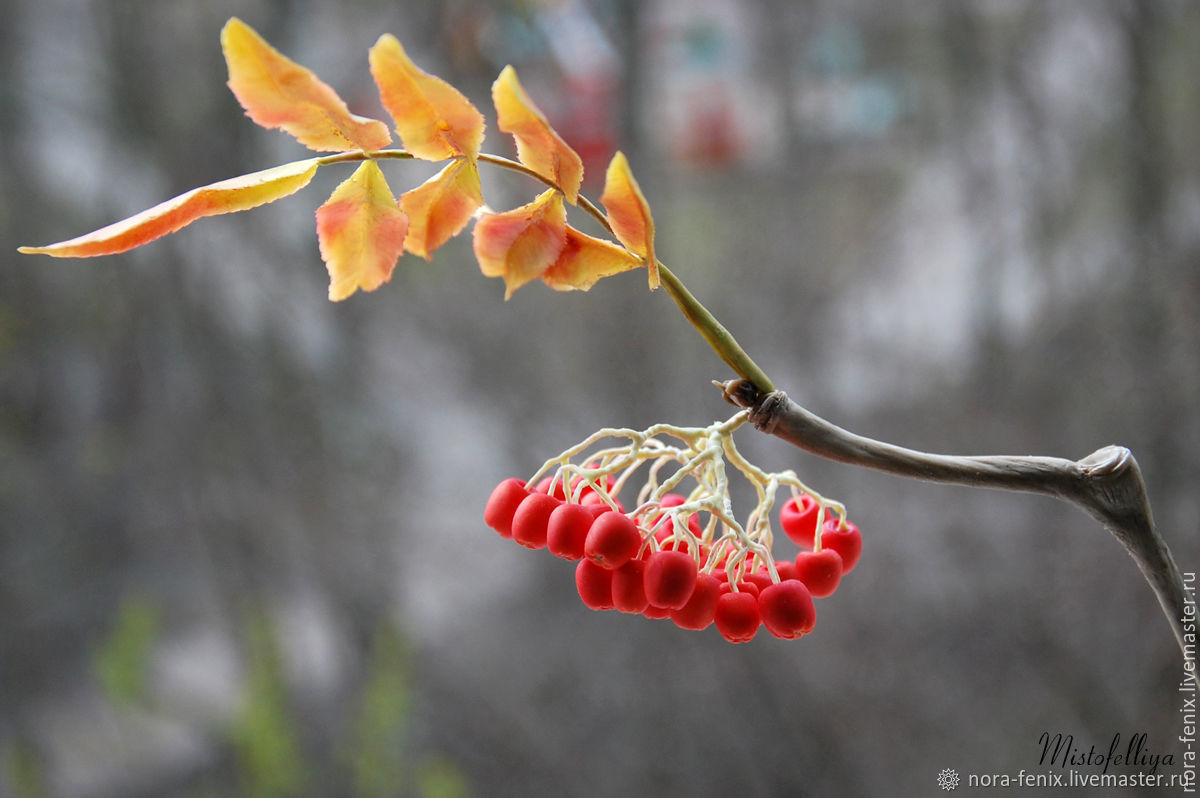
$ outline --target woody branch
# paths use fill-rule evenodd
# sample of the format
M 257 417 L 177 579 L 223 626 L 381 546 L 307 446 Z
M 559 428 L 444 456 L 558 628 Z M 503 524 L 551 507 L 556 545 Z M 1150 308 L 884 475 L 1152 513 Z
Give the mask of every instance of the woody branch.
M 721 384 L 727 401 L 750 410 L 750 421 L 758 429 L 826 459 L 926 481 L 1051 495 L 1080 507 L 1104 526 L 1126 549 L 1155 593 L 1185 659 L 1194 661 L 1194 647 L 1185 643 L 1185 620 L 1187 600 L 1182 577 L 1167 545 L 1155 527 L 1144 481 L 1134 455 L 1126 447 L 1106 446 L 1077 461 L 1045 456 L 956 456 L 922 452 L 860 436 L 830 423 L 800 406 L 781 391 L 763 392 L 744 378 Z M 1190 675 L 1200 686 L 1200 676 L 1193 667 Z

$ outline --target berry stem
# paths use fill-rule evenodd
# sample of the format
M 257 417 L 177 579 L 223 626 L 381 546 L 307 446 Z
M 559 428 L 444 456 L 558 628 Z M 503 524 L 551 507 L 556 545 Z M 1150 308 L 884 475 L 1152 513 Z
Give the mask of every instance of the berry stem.
M 768 473 L 750 463 L 738 451 L 732 436 L 750 417 L 744 410 L 729 419 L 703 428 L 677 427 L 662 422 L 642 431 L 627 429 L 602 429 L 548 461 L 525 482 L 532 485 L 545 475 L 544 490 L 554 492 L 560 484 L 568 501 L 580 501 L 582 480 L 611 507 L 617 508 L 615 497 L 643 464 L 647 464 L 645 483 L 637 492 L 636 505 L 624 514 L 636 521 L 643 518 L 647 534 L 642 546 L 658 552 L 668 541 L 654 534 L 667 525 L 676 548 L 685 543 L 702 572 L 709 573 L 728 558 L 727 568 L 736 582 L 747 569 L 764 566 L 773 582 L 782 579 L 771 554 L 773 536 L 770 519 L 777 491 L 784 486 L 809 493 L 824 507 L 835 507 L 844 512 L 841 504 L 824 499 L 801 484 L 793 472 Z M 733 512 L 726 461 L 754 488 L 757 503 L 742 525 Z M 697 483 L 682 502 L 662 507 L 663 496 L 676 491 L 686 478 Z M 701 513 L 709 517 L 703 528 L 693 528 L 690 519 Z M 609 438 L 625 441 L 622 446 L 605 442 Z M 659 476 L 663 468 L 674 469 L 663 478 Z

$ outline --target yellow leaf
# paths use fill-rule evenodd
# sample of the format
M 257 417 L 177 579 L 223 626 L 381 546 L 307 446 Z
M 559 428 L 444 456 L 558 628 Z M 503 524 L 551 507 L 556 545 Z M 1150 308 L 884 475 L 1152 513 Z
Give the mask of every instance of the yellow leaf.
M 371 71 L 379 89 L 383 105 L 392 116 L 404 148 L 418 158 L 435 161 L 464 156 L 472 160 L 477 156 L 484 136 L 484 117 L 464 96 L 448 83 L 423 71 L 412 62 L 397 39 L 389 34 L 384 34 L 369 53 Z
M 640 259 L 625 249 L 609 242 L 585 234 L 567 225 L 565 244 L 554 264 L 542 274 L 542 280 L 550 287 L 556 290 L 588 290 L 600 279 L 641 266 Z
M 327 201 L 316 211 L 317 227 L 320 250 L 330 275 L 329 298 L 334 301 L 345 299 L 359 289 L 371 291 L 388 281 L 402 252 L 408 222 L 393 196 L 379 167 L 374 161 L 364 161 L 352 176 L 338 186 Z
M 455 159 L 440 172 L 420 186 L 403 194 L 399 205 L 410 220 L 404 248 L 426 259 L 448 240 L 463 230 L 477 209 L 483 205 L 479 175 L 476 164 L 464 157 Z
M 351 114 L 342 99 L 313 73 L 280 53 L 241 20 L 232 17 L 221 31 L 221 42 L 229 73 L 229 86 L 251 119 L 264 127 L 283 129 L 311 149 L 318 151 L 377 150 L 387 146 L 391 140 L 386 124 L 380 121 Z
M 518 157 L 521 163 L 560 189 L 570 204 L 576 204 L 583 173 L 583 166 L 579 155 L 565 143 L 549 124 L 546 118 L 529 97 L 519 82 L 514 67 L 506 66 L 493 85 L 492 94 L 497 113 L 497 125 L 500 130 L 513 135 L 516 141 Z
M 125 252 L 176 231 L 202 217 L 246 210 L 292 194 L 308 184 L 319 166 L 317 158 L 290 163 L 229 179 L 194 189 L 126 219 L 79 237 L 42 247 L 21 247 L 18 251 L 28 254 L 44 254 L 56 257 L 91 257 Z
M 566 242 L 565 210 L 560 192 L 555 189 L 548 189 L 527 205 L 502 213 L 486 213 L 479 218 L 474 229 L 473 239 L 474 251 L 484 276 L 504 278 L 506 286 L 506 300 L 521 286 L 540 276 L 557 260 Z
M 649 274 L 650 289 L 655 290 L 659 286 L 658 266 L 654 250 L 654 225 L 649 205 L 630 169 L 627 159 L 621 152 L 616 152 L 607 170 L 604 189 L 600 199 L 605 208 L 608 221 L 618 240 L 629 250 L 645 259 Z

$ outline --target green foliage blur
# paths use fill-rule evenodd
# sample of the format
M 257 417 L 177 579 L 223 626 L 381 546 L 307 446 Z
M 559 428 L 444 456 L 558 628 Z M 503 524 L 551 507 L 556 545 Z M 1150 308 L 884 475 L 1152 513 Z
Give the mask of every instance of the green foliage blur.
M 231 731 L 231 742 L 236 753 L 238 776 L 241 794 L 258 798 L 286 798 L 305 794 L 309 776 L 298 736 L 298 727 L 290 709 L 283 668 L 275 632 L 268 618 L 256 612 L 248 620 L 246 631 L 247 680 L 240 707 Z
M 149 674 L 150 660 L 154 645 L 160 633 L 160 616 L 154 605 L 145 596 L 133 595 L 125 598 L 118 607 L 111 633 L 98 650 L 94 661 L 96 673 L 105 695 L 115 703 L 135 703 L 144 697 Z

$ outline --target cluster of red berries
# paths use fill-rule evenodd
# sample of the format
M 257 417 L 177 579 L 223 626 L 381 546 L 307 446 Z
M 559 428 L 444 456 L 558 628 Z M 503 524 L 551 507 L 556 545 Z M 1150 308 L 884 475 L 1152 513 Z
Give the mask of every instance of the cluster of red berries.
M 484 521 L 502 536 L 531 549 L 547 548 L 553 555 L 576 563 L 576 587 L 586 607 L 670 619 L 683 629 L 702 630 L 714 624 L 725 639 L 735 643 L 749 642 L 763 625 L 775 637 L 792 640 L 811 632 L 816 622 L 814 599 L 833 595 L 843 576 L 857 565 L 863 543 L 858 527 L 842 518 L 825 518 L 822 506 L 806 494 L 788 499 L 781 511 L 780 524 L 789 538 L 803 548 L 794 560 L 767 563 L 734 545 L 712 545 L 702 541 L 697 513 L 684 518 L 672 517 L 666 510 L 686 504 L 679 494 L 665 494 L 653 510 L 631 517 L 614 498 L 582 483 L 574 485 L 569 500 L 561 482 L 547 477 L 530 490 L 522 480 L 510 477 L 496 486 L 485 508 Z M 676 534 L 676 523 L 686 524 L 692 535 Z

